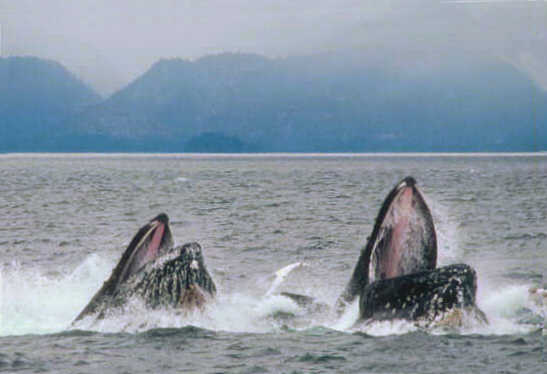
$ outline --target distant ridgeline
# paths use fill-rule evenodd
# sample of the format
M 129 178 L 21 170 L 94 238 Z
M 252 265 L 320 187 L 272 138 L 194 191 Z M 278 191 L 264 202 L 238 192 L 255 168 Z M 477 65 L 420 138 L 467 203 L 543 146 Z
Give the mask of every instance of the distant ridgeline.
M 98 104 L 101 99 L 93 90 L 87 87 L 58 63 L 31 57 L 13 57 L 9 58 L 0 58 L 0 151 L 19 151 L 24 152 L 49 150 L 54 151 L 58 149 L 56 143 L 66 130 L 66 120 L 92 105 Z
M 278 59 L 268 59 L 256 55 L 226 54 L 205 57 L 193 62 L 176 59 L 159 61 L 140 77 L 108 98 L 103 99 L 57 63 L 33 58 L 0 58 L 0 152 L 58 151 L 63 152 L 91 151 L 146 152 L 337 152 L 460 151 L 547 151 L 547 93 L 534 84 L 527 76 L 504 62 L 486 58 L 446 58 L 450 63 L 433 62 L 394 67 L 376 61 L 381 60 L 349 53 Z

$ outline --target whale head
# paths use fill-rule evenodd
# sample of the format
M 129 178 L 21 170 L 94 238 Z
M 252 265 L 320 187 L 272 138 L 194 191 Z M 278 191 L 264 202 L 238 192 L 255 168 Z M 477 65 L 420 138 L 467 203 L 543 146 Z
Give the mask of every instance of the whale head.
M 422 195 L 416 186 L 416 181 L 411 177 L 406 177 L 393 188 L 386 198 L 379 212 L 372 235 L 369 240 L 370 250 L 370 259 L 368 273 L 369 282 L 410 274 L 421 271 L 430 270 L 436 268 L 437 252 L 437 243 L 435 230 L 431 213 Z
M 363 248 L 350 280 L 338 301 L 339 310 L 343 310 L 344 306 L 351 301 L 370 283 L 377 280 L 388 279 L 421 271 L 435 269 L 437 258 L 437 242 L 435 230 L 431 213 L 421 193 L 417 188 L 415 179 L 409 176 L 398 182 L 385 199 L 377 216 L 372 232 Z
M 161 213 L 139 229 L 124 252 L 121 258 L 109 277 L 85 307 L 76 318 L 74 322 L 79 320 L 88 315 L 93 314 L 100 310 L 103 306 L 108 305 L 119 291 L 127 282 L 130 279 L 148 264 L 155 261 L 169 250 L 173 245 L 173 239 L 169 224 L 169 220 L 167 214 Z
M 119 262 L 101 288 L 77 317 L 74 322 L 79 320 L 88 315 L 96 314 L 98 319 L 103 318 L 108 310 L 124 305 L 127 301 L 134 296 L 140 297 L 148 307 L 154 308 L 167 306 L 183 310 L 190 310 L 196 307 L 202 308 L 205 303 L 215 295 L 216 287 L 205 266 L 202 249 L 198 243 L 190 243 L 177 247 L 173 247 L 173 240 L 167 215 L 162 213 L 139 229 L 124 252 Z

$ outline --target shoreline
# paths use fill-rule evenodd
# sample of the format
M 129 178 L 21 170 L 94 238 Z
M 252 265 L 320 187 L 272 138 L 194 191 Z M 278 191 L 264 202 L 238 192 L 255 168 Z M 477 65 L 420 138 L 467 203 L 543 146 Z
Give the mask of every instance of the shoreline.
M 392 157 L 394 158 L 417 157 L 487 157 L 547 157 L 547 151 L 540 151 L 538 152 L 391 152 L 357 153 L 291 153 L 287 152 L 271 153 L 178 153 L 132 152 L 128 153 L 118 152 L 70 152 L 66 153 L 60 152 L 28 152 L 0 153 L 0 159 L 17 158 L 113 158 L 117 157 L 136 158 L 177 158 L 200 159 L 223 158 L 291 158 L 372 158 Z

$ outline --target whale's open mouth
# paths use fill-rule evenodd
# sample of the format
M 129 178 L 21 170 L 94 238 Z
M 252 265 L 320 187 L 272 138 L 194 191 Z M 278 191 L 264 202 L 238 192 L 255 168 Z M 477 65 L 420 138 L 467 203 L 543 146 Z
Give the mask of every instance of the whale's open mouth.
M 410 274 L 421 271 L 434 269 L 436 265 L 437 251 L 436 235 L 431 214 L 420 191 L 416 187 L 416 181 L 411 177 L 407 177 L 395 186 L 384 202 L 379 214 L 370 240 L 372 244 L 369 267 L 369 282 Z
M 118 265 L 121 268 L 114 271 L 118 276 L 117 284 L 121 283 L 133 274 L 137 272 L 148 263 L 153 261 L 167 250 L 173 246 L 173 241 L 171 231 L 168 222 L 168 216 L 162 213 L 153 219 L 139 230 L 130 243 Z
M 138 231 L 123 254 L 119 262 L 112 272 L 111 276 L 106 280 L 101 288 L 93 297 L 80 314 L 76 317 L 75 322 L 81 319 L 85 316 L 96 312 L 100 307 L 109 304 L 105 301 L 111 300 L 119 290 L 121 285 L 146 265 L 166 253 L 173 245 L 173 240 L 171 231 L 168 222 L 169 220 L 167 215 L 163 213 L 157 216 L 142 227 Z
M 397 184 L 390 192 L 384 201 L 376 219 L 372 233 L 368 239 L 366 245 L 362 250 L 349 282 L 337 303 L 339 311 L 343 310 L 367 285 L 374 281 L 391 278 L 423 271 L 435 269 L 437 257 L 437 244 L 435 230 L 431 213 L 416 185 L 416 181 L 411 177 L 406 177 Z

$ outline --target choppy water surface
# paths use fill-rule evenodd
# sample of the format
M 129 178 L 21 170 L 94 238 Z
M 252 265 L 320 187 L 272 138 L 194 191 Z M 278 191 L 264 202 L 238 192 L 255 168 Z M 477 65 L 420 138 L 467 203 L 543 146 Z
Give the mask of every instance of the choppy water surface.
M 343 157 L 263 156 L 233 157 L 117 155 L 5 155 L 0 157 L 0 371 L 121 373 L 126 372 L 234 372 L 239 373 L 292 372 L 452 373 L 475 372 L 536 373 L 545 370 L 542 305 L 529 296 L 529 287 L 546 287 L 544 273 L 547 268 L 547 156 L 349 156 Z M 466 262 L 478 270 L 478 303 L 490 320 L 488 327 L 469 324 L 457 331 L 425 331 L 401 321 L 354 327 L 357 306 L 338 319 L 328 314 L 309 315 L 275 292 L 285 290 L 307 294 L 331 305 L 344 287 L 385 195 L 405 175 L 415 176 L 434 214 L 440 245 L 439 264 Z M 203 246 L 207 266 L 218 286 L 218 300 L 203 313 L 182 317 L 163 311 L 148 312 L 137 304 L 125 314 L 96 323 L 84 320 L 75 330 L 69 324 L 107 277 L 136 230 L 159 212 L 168 212 L 176 242 L 199 241 Z M 293 263 L 302 263 L 284 277 L 274 276 L 277 270 Z

